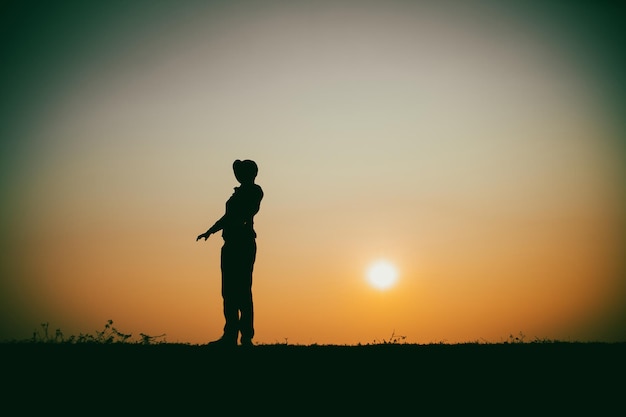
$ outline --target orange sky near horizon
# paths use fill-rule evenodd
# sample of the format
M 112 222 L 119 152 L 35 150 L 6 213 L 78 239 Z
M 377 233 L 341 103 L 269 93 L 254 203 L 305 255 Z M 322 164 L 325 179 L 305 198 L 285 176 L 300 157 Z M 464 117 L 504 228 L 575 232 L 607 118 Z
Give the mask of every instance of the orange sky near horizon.
M 220 217 L 236 183 L 231 167 L 234 159 L 254 159 L 260 168 L 257 181 L 266 194 L 254 222 L 258 234 L 254 286 L 256 343 L 333 344 L 373 343 L 401 334 L 409 343 L 499 341 L 522 332 L 528 339 L 626 341 L 626 309 L 624 132 L 606 75 L 613 70 L 573 14 L 557 18 L 546 9 L 499 7 L 488 1 L 474 2 L 476 8 L 435 2 L 271 1 L 262 7 L 246 2 L 142 6 L 84 6 L 58 12 L 46 26 L 24 26 L 31 10 L 18 8 L 3 47 L 15 61 L 2 73 L 9 92 L 2 105 L 12 109 L 3 129 L 3 193 L 0 339 L 27 339 L 43 321 L 69 335 L 101 330 L 109 318 L 124 333 L 167 334 L 167 342 L 205 343 L 220 336 L 223 324 L 219 261 L 221 236 L 197 242 L 196 238 Z M 397 284 L 383 291 L 372 287 L 365 276 L 369 264 L 385 258 L 398 268 Z

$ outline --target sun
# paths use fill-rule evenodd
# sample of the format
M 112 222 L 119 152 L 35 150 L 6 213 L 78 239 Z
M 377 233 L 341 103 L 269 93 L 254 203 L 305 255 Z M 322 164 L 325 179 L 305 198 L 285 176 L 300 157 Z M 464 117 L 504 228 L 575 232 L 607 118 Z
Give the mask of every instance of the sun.
M 394 285 L 398 276 L 397 270 L 393 264 L 385 260 L 379 260 L 372 263 L 367 270 L 367 281 L 374 287 L 381 290 L 387 289 Z

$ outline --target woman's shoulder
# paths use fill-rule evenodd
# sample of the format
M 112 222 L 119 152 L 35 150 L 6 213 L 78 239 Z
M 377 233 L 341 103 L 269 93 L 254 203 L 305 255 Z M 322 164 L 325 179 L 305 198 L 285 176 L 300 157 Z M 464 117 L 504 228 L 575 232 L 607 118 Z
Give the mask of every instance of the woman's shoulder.
M 263 197 L 264 193 L 262 187 L 255 183 L 251 184 L 248 184 L 238 187 L 238 191 L 247 195 L 251 195 L 259 197 Z

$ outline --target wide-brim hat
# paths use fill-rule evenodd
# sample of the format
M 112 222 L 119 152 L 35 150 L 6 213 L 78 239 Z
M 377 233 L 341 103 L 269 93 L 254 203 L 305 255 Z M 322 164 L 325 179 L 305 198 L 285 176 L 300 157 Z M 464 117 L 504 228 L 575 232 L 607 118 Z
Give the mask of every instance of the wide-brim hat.
M 233 169 L 237 174 L 241 176 L 249 179 L 253 179 L 257 176 L 258 172 L 258 168 L 257 164 L 253 161 L 248 159 L 242 160 L 237 159 L 233 163 Z

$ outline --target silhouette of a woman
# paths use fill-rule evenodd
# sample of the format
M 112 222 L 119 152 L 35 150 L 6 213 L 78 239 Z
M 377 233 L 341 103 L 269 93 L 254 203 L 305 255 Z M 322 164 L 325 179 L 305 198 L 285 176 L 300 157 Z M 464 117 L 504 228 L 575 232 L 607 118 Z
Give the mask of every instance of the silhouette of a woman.
M 221 265 L 223 308 L 225 323 L 223 334 L 221 338 L 209 344 L 215 345 L 228 346 L 237 346 L 237 337 L 241 332 L 241 346 L 252 346 L 252 339 L 254 335 L 254 317 L 252 293 L 252 277 L 257 249 L 253 219 L 260 209 L 260 204 L 264 194 L 262 188 L 254 182 L 258 172 L 257 164 L 251 160 L 235 160 L 233 164 L 234 175 L 241 185 L 234 188 L 234 192 L 226 203 L 225 214 L 218 220 L 204 233 L 198 236 L 196 241 L 202 239 L 207 240 L 210 235 L 221 230 L 224 243 L 221 250 Z

